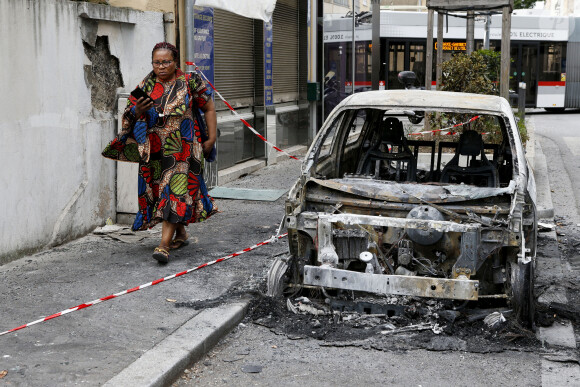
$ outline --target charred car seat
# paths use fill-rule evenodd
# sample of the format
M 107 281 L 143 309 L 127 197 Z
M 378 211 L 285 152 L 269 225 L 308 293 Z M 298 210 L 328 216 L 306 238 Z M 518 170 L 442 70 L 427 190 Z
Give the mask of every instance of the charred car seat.
M 443 170 L 441 175 L 440 182 L 447 183 L 465 183 L 496 188 L 498 184 L 496 167 L 487 158 L 484 151 L 484 143 L 481 134 L 472 130 L 468 130 L 460 134 L 459 142 L 454 156 L 446 165 Z M 467 165 L 463 167 L 459 165 L 460 156 L 467 156 Z M 475 158 L 480 155 L 480 160 Z
M 357 168 L 357 174 L 374 175 L 375 178 L 381 178 L 380 170 L 382 162 L 385 161 L 391 173 L 390 179 L 398 181 L 416 181 L 416 160 L 412 152 L 407 145 L 402 123 L 395 117 L 389 117 L 381 123 L 380 132 L 380 139 L 373 144 L 366 152 L 360 161 Z

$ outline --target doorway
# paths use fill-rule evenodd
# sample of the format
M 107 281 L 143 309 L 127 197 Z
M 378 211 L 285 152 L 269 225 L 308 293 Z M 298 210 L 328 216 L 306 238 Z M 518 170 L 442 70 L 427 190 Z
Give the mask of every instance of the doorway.
M 423 41 L 391 41 L 387 40 L 387 61 L 386 65 L 387 69 L 387 89 L 403 89 L 404 87 L 398 80 L 398 74 L 402 71 L 414 71 L 417 76 L 416 87 L 423 86 L 425 81 L 425 67 L 426 46 Z
M 510 54 L 512 61 L 510 65 L 510 77 L 509 88 L 519 94 L 519 83 L 523 81 L 526 85 L 525 107 L 535 107 L 538 89 L 539 57 L 539 42 L 512 42 Z

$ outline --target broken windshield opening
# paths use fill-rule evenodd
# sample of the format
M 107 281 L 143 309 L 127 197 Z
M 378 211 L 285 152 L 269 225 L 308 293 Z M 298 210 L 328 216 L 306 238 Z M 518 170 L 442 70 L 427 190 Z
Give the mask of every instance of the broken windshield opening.
M 321 145 L 314 167 L 317 176 L 328 179 L 345 178 L 360 178 L 387 181 L 428 184 L 461 184 L 478 187 L 503 188 L 509 185 L 514 173 L 512 154 L 506 132 L 506 125 L 502 116 L 460 112 L 429 112 L 420 123 L 416 124 L 417 111 L 401 111 L 360 108 L 343 110 L 327 130 L 328 134 Z

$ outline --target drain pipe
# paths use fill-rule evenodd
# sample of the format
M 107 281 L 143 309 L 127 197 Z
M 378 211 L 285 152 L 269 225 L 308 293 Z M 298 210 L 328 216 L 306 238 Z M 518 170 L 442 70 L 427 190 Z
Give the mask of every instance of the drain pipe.
M 169 12 L 163 14 L 165 41 L 175 45 L 176 44 L 175 21 L 175 15 L 173 12 Z
M 185 57 L 185 62 L 194 62 L 194 41 L 193 37 L 194 33 L 194 8 L 195 0 L 185 0 L 185 40 L 186 44 Z M 186 72 L 191 72 L 195 70 L 194 66 L 190 65 L 186 65 Z

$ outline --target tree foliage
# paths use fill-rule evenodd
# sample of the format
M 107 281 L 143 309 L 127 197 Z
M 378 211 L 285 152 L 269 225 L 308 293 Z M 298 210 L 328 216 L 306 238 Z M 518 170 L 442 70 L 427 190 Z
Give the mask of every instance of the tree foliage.
M 443 90 L 449 91 L 495 95 L 499 95 L 499 79 L 500 75 L 501 53 L 489 50 L 478 50 L 469 55 L 461 53 L 455 55 L 448 61 L 442 63 L 442 78 Z
M 536 2 L 535 0 L 514 0 L 514 9 L 528 9 L 533 8 Z

